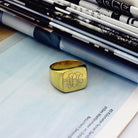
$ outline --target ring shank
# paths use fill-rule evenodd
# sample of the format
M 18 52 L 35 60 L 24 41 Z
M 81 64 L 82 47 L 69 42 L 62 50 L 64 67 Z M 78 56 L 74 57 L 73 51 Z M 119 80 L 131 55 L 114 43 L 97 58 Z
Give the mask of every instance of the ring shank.
M 63 61 L 57 62 L 51 65 L 50 68 L 50 69 L 55 70 L 61 70 L 73 68 L 84 65 L 84 63 L 80 61 L 76 60 L 65 60 Z

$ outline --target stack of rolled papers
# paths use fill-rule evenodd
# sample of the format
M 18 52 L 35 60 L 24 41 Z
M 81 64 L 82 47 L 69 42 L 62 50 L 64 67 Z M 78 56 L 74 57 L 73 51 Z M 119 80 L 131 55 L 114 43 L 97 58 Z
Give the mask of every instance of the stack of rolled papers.
M 138 61 L 138 2 L 134 1 L 112 0 L 0 0 L 0 22 L 34 38 L 46 44 L 46 45 L 53 46 L 62 50 L 99 66 L 133 81 L 138 83 L 138 73 L 137 69 Z

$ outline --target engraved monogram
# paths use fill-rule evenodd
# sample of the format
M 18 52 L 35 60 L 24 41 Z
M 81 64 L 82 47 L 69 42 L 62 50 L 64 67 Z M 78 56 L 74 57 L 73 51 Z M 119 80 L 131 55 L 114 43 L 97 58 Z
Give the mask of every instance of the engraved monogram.
M 74 73 L 69 73 L 65 79 L 64 77 L 64 82 L 66 86 L 66 87 L 71 88 L 79 87 L 83 82 L 83 73 L 77 72 L 72 72 Z

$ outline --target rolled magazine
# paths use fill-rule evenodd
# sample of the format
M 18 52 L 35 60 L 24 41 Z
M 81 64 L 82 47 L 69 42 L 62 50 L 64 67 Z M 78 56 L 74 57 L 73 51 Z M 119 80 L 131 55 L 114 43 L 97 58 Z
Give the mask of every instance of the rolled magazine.
M 96 48 L 95 45 L 93 47 L 89 47 L 86 43 L 82 43 L 74 39 L 70 39 L 63 36 L 59 36 L 55 33 L 51 31 L 45 30 L 34 25 L 24 20 L 20 19 L 19 18 L 3 12 L 0 12 L 0 22 L 23 33 L 40 41 L 47 45 L 52 46 L 53 46 L 73 55 L 80 58 L 85 60 L 98 66 L 117 74 L 123 77 L 135 82 L 136 83 L 138 83 L 138 73 L 137 66 L 135 65 L 120 59 L 109 54 L 103 52 Z

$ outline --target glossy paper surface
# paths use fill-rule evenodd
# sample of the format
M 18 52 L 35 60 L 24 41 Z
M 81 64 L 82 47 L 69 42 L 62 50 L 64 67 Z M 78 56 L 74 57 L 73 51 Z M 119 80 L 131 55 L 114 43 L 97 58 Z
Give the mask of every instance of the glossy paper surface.
M 78 137 L 82 138 L 86 136 L 88 137 L 96 135 L 107 123 L 115 114 L 126 101 L 137 87 L 137 84 L 104 70 L 86 62 L 87 67 L 88 71 L 88 84 L 86 88 L 74 93 L 64 94 L 59 91 L 51 85 L 49 78 L 49 67 L 52 63 L 63 60 L 78 59 L 74 57 L 63 52 L 47 46 L 41 44 L 37 42 L 32 39 L 23 37 L 24 38 L 20 39 L 21 35 L 17 34 L 13 34 L 12 39 L 7 39 L 0 43 L 0 49 L 1 47 L 1 43 L 9 44 L 9 48 L 0 54 L 0 137 L 3 138 L 47 138 L 67 138 L 65 137 L 73 138 Z M 19 40 L 19 41 L 13 45 L 12 41 Z M 10 40 L 11 43 L 7 42 Z

